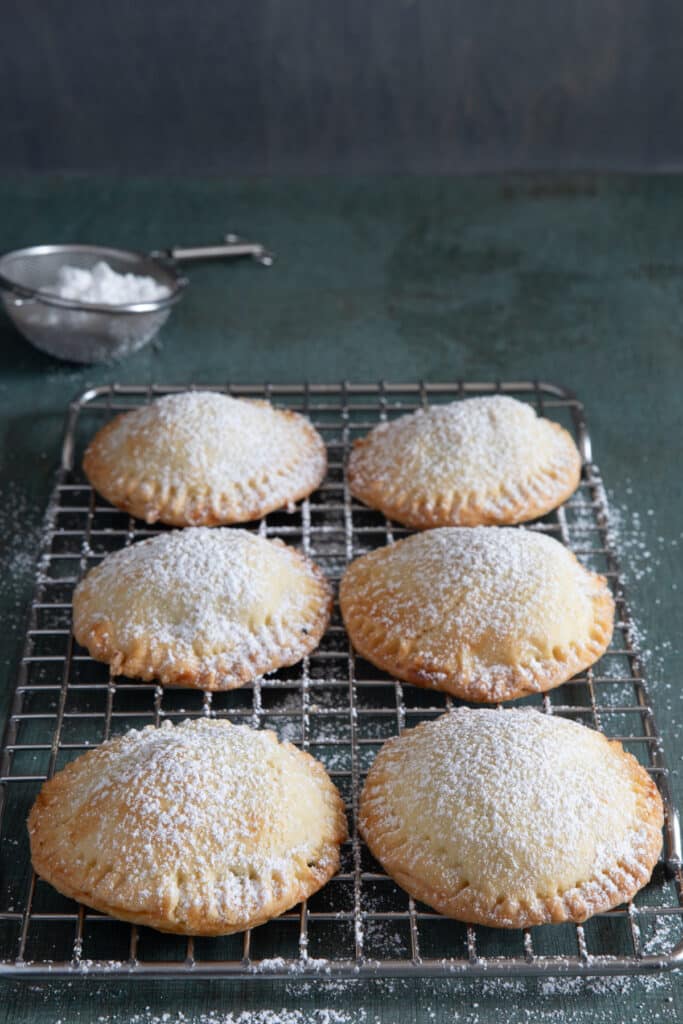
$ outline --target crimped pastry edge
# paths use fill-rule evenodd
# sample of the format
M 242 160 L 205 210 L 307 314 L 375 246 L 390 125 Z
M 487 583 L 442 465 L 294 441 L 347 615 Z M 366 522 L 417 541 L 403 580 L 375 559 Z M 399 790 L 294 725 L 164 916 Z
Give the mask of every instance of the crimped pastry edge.
M 184 485 L 165 490 L 155 478 L 113 479 L 111 462 L 103 454 L 103 443 L 129 413 L 121 413 L 97 432 L 86 449 L 83 460 L 83 471 L 94 489 L 114 506 L 150 524 L 158 522 L 173 526 L 218 526 L 252 521 L 307 497 L 319 487 L 327 472 L 327 449 L 319 433 L 304 416 L 287 409 L 272 409 L 279 415 L 298 422 L 307 445 L 300 457 L 283 466 L 278 466 L 247 486 L 235 483 L 224 491 L 213 493 L 209 487 L 201 489 Z M 265 401 L 251 400 L 255 404 L 269 406 Z
M 663 804 L 657 786 L 638 762 L 618 741 L 611 741 L 596 732 L 615 755 L 624 760 L 637 800 L 637 813 L 641 826 L 628 832 L 632 845 L 631 856 L 618 862 L 608 871 L 604 871 L 548 898 L 539 896 L 530 904 L 511 895 L 494 899 L 478 889 L 470 879 L 462 878 L 462 888 L 445 892 L 404 866 L 407 859 L 419 861 L 420 847 L 395 841 L 396 833 L 382 829 L 383 756 L 401 737 L 386 741 L 369 772 L 360 798 L 359 813 L 359 831 L 374 856 L 390 876 L 409 894 L 444 915 L 468 923 L 507 929 L 524 928 L 544 924 L 570 922 L 578 923 L 630 900 L 650 879 L 662 848 Z
M 127 646 L 117 646 L 112 639 L 115 629 L 113 621 L 108 619 L 89 624 L 83 620 L 86 614 L 81 608 L 81 583 L 75 589 L 73 599 L 73 633 L 76 640 L 96 660 L 110 665 L 112 674 L 146 681 L 157 680 L 164 685 L 215 691 L 225 691 L 238 688 L 258 677 L 279 668 L 295 664 L 318 647 L 329 623 L 333 606 L 333 592 L 321 569 L 312 561 L 277 538 L 270 541 L 283 547 L 303 564 L 314 585 L 310 603 L 314 613 L 308 621 L 294 624 L 285 643 L 275 627 L 261 628 L 267 639 L 258 655 L 236 659 L 226 656 L 222 661 L 218 653 L 209 659 L 198 655 L 191 659 L 174 656 L 172 645 L 160 642 L 153 637 L 140 637 Z
M 571 551 L 567 551 L 590 581 L 592 593 L 593 621 L 587 641 L 574 643 L 563 649 L 563 656 L 537 660 L 527 665 L 485 666 L 485 675 L 479 675 L 476 656 L 468 648 L 470 671 L 464 677 L 455 659 L 449 664 L 437 663 L 419 655 L 419 638 L 413 648 L 403 636 L 397 647 L 395 639 L 390 639 L 379 623 L 373 621 L 369 610 L 362 603 L 353 601 L 354 566 L 370 556 L 362 556 L 349 566 L 341 582 L 339 599 L 343 620 L 353 646 L 360 655 L 382 670 L 402 680 L 424 688 L 445 692 L 464 700 L 480 703 L 494 703 L 518 698 L 533 693 L 546 692 L 560 685 L 597 661 L 608 648 L 612 636 L 615 604 L 604 577 L 586 570 Z
M 371 508 L 381 511 L 387 518 L 413 529 L 421 530 L 446 526 L 513 525 L 544 516 L 567 500 L 580 484 L 581 458 L 571 435 L 560 425 L 550 420 L 543 421 L 563 439 L 568 457 L 567 464 L 550 464 L 526 480 L 505 483 L 498 495 L 472 493 L 462 496 L 454 489 L 448 494 L 425 495 L 415 486 L 394 490 L 395 481 L 375 478 L 368 482 L 361 467 L 364 450 L 371 444 L 372 433 L 355 441 L 348 465 L 349 488 L 353 496 Z
M 190 914 L 183 920 L 173 920 L 169 915 L 169 904 L 163 901 L 151 910 L 133 906 L 122 906 L 91 887 L 79 884 L 57 869 L 49 854 L 43 858 L 40 847 L 41 815 L 47 813 L 51 801 L 59 801 L 61 788 L 69 785 L 75 766 L 95 750 L 82 755 L 44 783 L 30 811 L 27 823 L 30 839 L 32 863 L 37 874 L 62 894 L 96 910 L 121 920 L 154 928 L 161 932 L 211 937 L 235 933 L 257 926 L 283 913 L 320 889 L 336 874 L 340 865 L 340 846 L 348 836 L 348 825 L 342 798 L 323 765 L 311 755 L 288 742 L 281 742 L 271 730 L 261 730 L 272 736 L 279 745 L 292 751 L 309 762 L 309 769 L 321 783 L 333 812 L 331 835 L 324 840 L 323 848 L 313 864 L 307 864 L 302 877 L 300 864 L 284 890 L 264 902 L 257 913 L 247 917 L 219 918 L 207 911 L 206 906 L 192 905 Z M 119 883 L 126 878 L 126 865 L 121 865 L 118 871 L 107 873 L 107 893 L 117 893 Z M 102 890 L 102 879 L 97 884 Z M 204 903 L 211 903 L 207 896 Z

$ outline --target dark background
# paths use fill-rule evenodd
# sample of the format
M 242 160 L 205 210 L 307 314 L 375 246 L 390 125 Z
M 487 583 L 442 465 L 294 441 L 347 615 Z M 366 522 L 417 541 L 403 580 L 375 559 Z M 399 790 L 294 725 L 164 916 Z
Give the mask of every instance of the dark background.
M 0 0 L 0 170 L 223 174 L 353 172 L 436 173 L 550 168 L 671 169 L 683 166 L 683 2 L 677 0 L 311 0 Z

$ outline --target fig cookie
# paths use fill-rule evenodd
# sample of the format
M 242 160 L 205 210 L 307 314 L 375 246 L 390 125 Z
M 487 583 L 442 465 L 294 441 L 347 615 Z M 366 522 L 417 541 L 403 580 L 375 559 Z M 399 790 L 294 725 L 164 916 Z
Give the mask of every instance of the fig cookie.
M 228 721 L 203 718 L 127 732 L 78 758 L 44 784 L 27 819 L 34 870 L 61 893 L 113 917 L 169 932 L 193 935 L 223 935 L 253 927 L 279 915 L 321 888 L 339 868 L 339 847 L 348 835 L 343 801 L 320 762 L 288 743 L 280 743 L 272 732 L 231 725 Z
M 475 702 L 497 702 L 556 687 L 596 661 L 608 647 L 613 630 L 614 602 L 604 577 L 584 569 L 573 554 L 559 542 L 539 532 L 518 528 L 436 528 L 366 554 L 349 565 L 340 586 L 340 604 L 345 624 L 355 650 L 378 667 L 403 680 Z
M 414 897 L 450 917 L 467 922 L 503 928 L 523 928 L 546 923 L 579 922 L 631 899 L 648 882 L 662 847 L 663 804 L 656 786 L 644 768 L 617 742 L 575 722 L 529 710 L 459 709 L 387 741 L 380 751 L 368 775 L 360 802 L 360 829 L 373 854 L 395 881 Z
M 296 663 L 317 647 L 330 619 L 332 592 L 319 567 L 280 540 L 267 540 L 247 530 L 197 528 L 163 533 L 106 556 L 76 587 L 73 600 L 73 631 L 76 639 L 96 660 L 108 663 L 114 674 L 209 690 L 231 690 L 271 670 Z
M 581 458 L 571 435 L 557 423 L 538 417 L 531 406 L 506 396 L 490 396 L 438 405 L 378 425 L 365 437 L 356 441 L 348 465 L 349 486 L 353 496 L 391 519 L 417 530 L 438 527 L 514 524 L 543 516 L 566 500 L 580 484 Z
M 322 438 L 307 419 L 293 411 L 277 409 L 265 401 L 238 399 L 214 392 L 193 391 L 164 396 L 145 406 L 120 415 L 97 433 L 84 454 L 83 469 L 92 486 L 112 504 L 150 523 L 158 521 L 175 526 L 219 525 L 251 521 L 308 496 L 319 486 L 326 472 L 326 450 Z

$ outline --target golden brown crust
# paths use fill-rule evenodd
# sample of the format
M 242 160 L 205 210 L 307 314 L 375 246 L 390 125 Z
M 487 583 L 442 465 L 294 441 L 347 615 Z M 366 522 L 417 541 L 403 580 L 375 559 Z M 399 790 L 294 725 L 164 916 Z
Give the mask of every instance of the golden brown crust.
M 448 917 L 469 923 L 507 929 L 566 922 L 578 923 L 630 900 L 649 880 L 662 848 L 663 805 L 658 789 L 643 767 L 618 743 L 601 736 L 612 757 L 622 764 L 636 798 L 636 821 L 629 833 L 628 853 L 605 869 L 564 889 L 559 886 L 554 895 L 520 899 L 514 891 L 504 896 L 489 893 L 482 884 L 486 879 L 486 863 L 481 863 L 479 879 L 451 865 L 440 867 L 438 845 L 429 834 L 422 843 L 417 832 L 406 839 L 406 832 L 395 818 L 387 825 L 386 802 L 392 783 L 387 745 L 381 750 L 368 775 L 360 802 L 359 830 L 374 856 L 390 876 L 412 896 Z M 449 837 L 440 834 L 437 838 L 447 844 Z M 503 791 L 501 801 L 507 798 Z
M 371 621 L 357 604 L 350 607 L 342 600 L 344 620 L 354 647 L 361 656 L 391 675 L 425 689 L 435 689 L 470 702 L 491 703 L 520 698 L 532 693 L 546 692 L 560 685 L 597 661 L 608 648 L 612 636 L 614 603 L 603 576 L 597 576 L 595 586 L 593 627 L 588 638 L 562 649 L 561 656 L 538 660 L 526 665 L 500 665 L 495 675 L 495 680 L 481 678 L 468 669 L 460 670 L 461 660 L 455 657 L 450 665 L 438 662 L 404 645 L 389 643 L 381 628 Z
M 125 865 L 102 876 L 98 867 L 93 871 L 85 885 L 74 884 L 68 864 L 55 864 L 48 845 L 43 840 L 43 815 L 49 812 L 50 803 L 60 800 L 59 787 L 53 787 L 45 798 L 42 790 L 31 810 L 28 825 L 31 834 L 32 864 L 37 874 L 63 895 L 98 911 L 124 921 L 153 928 L 161 932 L 209 937 L 230 934 L 258 926 L 284 913 L 319 890 L 338 872 L 340 864 L 339 846 L 347 837 L 347 823 L 342 801 L 338 797 L 334 828 L 329 839 L 329 845 L 320 861 L 298 867 L 298 874 L 287 881 L 285 889 L 279 886 L 277 893 L 271 893 L 257 915 L 235 921 L 219 919 L 203 904 L 193 907 L 182 920 L 173 920 L 174 905 L 170 898 L 144 900 L 144 909 L 137 909 L 135 905 L 123 908 L 118 898 L 125 871 Z M 304 757 L 311 756 L 301 752 Z
M 368 458 L 378 442 L 373 433 L 355 441 L 348 467 L 349 488 L 353 496 L 370 507 L 379 510 L 388 518 L 410 528 L 419 530 L 448 526 L 515 525 L 544 516 L 567 500 L 580 484 L 581 458 L 571 435 L 556 422 L 542 421 L 555 436 L 556 444 L 552 461 L 538 467 L 525 478 L 509 478 L 500 480 L 494 493 L 482 485 L 482 490 L 459 491 L 457 474 L 435 490 L 417 477 L 402 473 L 399 463 L 391 475 L 378 475 L 371 470 Z M 448 466 L 449 452 L 445 451 L 441 454 L 442 466 Z
M 218 691 L 233 689 L 278 668 L 295 664 L 317 648 L 328 626 L 333 606 L 332 590 L 320 568 L 300 553 L 277 539 L 265 543 L 283 552 L 297 570 L 293 585 L 299 585 L 304 607 L 299 607 L 296 616 L 279 615 L 276 607 L 271 615 L 266 615 L 251 645 L 230 645 L 227 636 L 223 650 L 219 646 L 208 657 L 205 651 L 187 644 L 180 645 L 174 638 L 152 629 L 136 629 L 132 635 L 121 630 L 121 620 L 101 613 L 106 604 L 97 570 L 92 570 L 75 590 L 73 601 L 73 630 L 76 641 L 96 660 L 111 665 L 112 675 L 144 680 L 157 680 L 164 685 Z M 219 530 L 210 535 L 217 540 Z
M 84 455 L 83 470 L 94 489 L 113 505 L 148 523 L 160 522 L 173 526 L 213 526 L 249 522 L 308 497 L 323 481 L 327 468 L 326 446 L 319 434 L 308 420 L 291 410 L 273 409 L 268 402 L 249 400 L 249 405 L 266 409 L 286 424 L 296 428 L 297 440 L 279 452 L 279 460 L 253 474 L 244 474 L 238 479 L 226 480 L 220 488 L 208 481 L 192 481 L 181 466 L 174 479 L 169 480 L 164 465 L 154 466 L 153 459 L 142 471 L 134 452 L 140 443 L 140 435 L 125 430 L 131 413 L 121 413 L 94 435 Z M 254 449 L 258 448 L 259 438 L 253 438 Z
M 126 737 L 120 737 L 77 759 L 43 785 L 28 818 L 33 865 L 38 875 L 64 895 L 116 918 L 170 933 L 211 936 L 228 934 L 254 927 L 276 917 L 320 889 L 339 869 L 339 847 L 348 835 L 343 801 L 320 762 L 290 744 L 280 744 L 269 731 L 281 771 L 290 771 L 294 759 L 299 775 L 291 779 L 295 788 L 299 777 L 308 777 L 310 787 L 303 799 L 318 800 L 315 838 L 310 837 L 307 852 L 285 851 L 270 874 L 262 874 L 261 862 L 254 860 L 254 898 L 246 901 L 224 895 L 240 891 L 233 887 L 223 888 L 232 869 L 228 858 L 221 860 L 224 837 L 200 830 L 201 843 L 211 850 L 208 874 L 201 859 L 206 855 L 201 845 L 196 847 L 197 863 L 193 862 L 193 833 L 191 824 L 183 823 L 183 807 L 174 807 L 167 813 L 179 815 L 179 864 L 155 865 L 154 856 L 165 856 L 156 834 L 157 820 L 137 812 L 133 827 L 122 811 L 125 795 L 110 794 L 106 803 L 78 799 L 78 790 L 90 784 L 91 771 L 106 771 L 108 761 Z M 268 828 L 267 814 L 259 826 L 246 813 L 241 841 L 252 845 L 256 858 L 262 829 Z M 291 818 L 300 813 L 295 794 L 285 793 L 279 799 L 291 800 Z M 123 822 L 128 833 L 127 845 L 119 836 Z M 116 848 L 102 849 L 102 840 L 116 843 Z M 265 777 L 263 799 L 267 802 L 269 779 Z M 216 828 L 220 829 L 220 808 L 216 807 Z M 127 850 L 128 862 L 120 857 Z M 211 725 L 228 726 L 224 721 Z M 101 820 L 111 814 L 111 822 Z
M 584 578 L 583 584 L 590 595 L 591 621 L 587 631 L 575 636 L 571 642 L 553 646 L 548 656 L 524 657 L 510 664 L 485 665 L 467 637 L 452 627 L 445 606 L 442 621 L 443 643 L 438 646 L 424 642 L 424 632 L 420 627 L 420 608 L 404 621 L 391 607 L 391 593 L 387 591 L 384 602 L 379 601 L 375 591 L 368 592 L 365 588 L 366 581 L 373 581 L 378 557 L 384 552 L 390 559 L 393 548 L 388 547 L 359 558 L 348 567 L 340 585 L 340 608 L 351 642 L 358 653 L 380 669 L 400 679 L 427 689 L 435 689 L 472 702 L 495 703 L 553 689 L 596 662 L 608 648 L 613 630 L 614 602 L 604 577 L 584 570 L 572 552 L 567 552 Z M 389 628 L 386 621 L 387 614 L 393 620 Z
M 208 667 L 200 656 L 178 658 L 169 645 L 158 641 L 153 637 L 135 640 L 125 649 L 119 648 L 112 640 L 116 630 L 112 620 L 106 619 L 86 627 L 82 625 L 79 602 L 74 597 L 74 635 L 77 641 L 96 660 L 110 665 L 113 675 L 148 681 L 157 680 L 164 685 L 215 691 L 225 691 L 237 688 L 254 679 L 280 668 L 296 664 L 318 647 L 329 623 L 333 605 L 332 591 L 319 568 L 308 563 L 317 580 L 311 597 L 319 606 L 317 621 L 297 637 L 291 637 L 284 654 L 276 635 L 265 641 L 261 651 L 248 658 L 242 656 L 236 661 L 226 656 L 224 663 L 218 660 Z

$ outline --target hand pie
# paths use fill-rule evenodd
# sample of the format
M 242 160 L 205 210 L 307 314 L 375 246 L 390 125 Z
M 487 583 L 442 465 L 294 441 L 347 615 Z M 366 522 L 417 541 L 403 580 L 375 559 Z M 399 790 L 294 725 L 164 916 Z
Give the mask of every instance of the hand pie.
M 254 927 L 285 911 L 322 887 L 339 868 L 339 846 L 347 834 L 343 802 L 320 762 L 288 743 L 279 743 L 274 733 L 232 725 L 224 720 L 199 719 L 130 731 L 81 756 L 44 784 L 27 819 L 34 870 L 64 895 L 117 918 L 169 932 L 196 935 L 220 935 Z
M 73 601 L 73 629 L 76 640 L 96 659 L 110 664 L 114 674 L 209 690 L 229 690 L 279 667 L 296 663 L 318 645 L 329 620 L 332 603 L 331 590 L 319 568 L 280 540 L 266 540 L 246 530 L 197 528 L 165 533 L 110 554 L 77 585 Z
M 662 846 L 663 806 L 657 788 L 643 767 L 617 742 L 574 722 L 532 710 L 459 709 L 389 740 L 380 751 L 368 775 L 360 802 L 360 829 L 373 854 L 395 881 L 412 895 L 443 914 L 467 922 L 511 929 L 567 921 L 579 922 L 631 899 L 650 877 Z
M 355 442 L 348 468 L 350 491 L 356 498 L 393 520 L 415 529 L 445 526 L 464 526 L 513 524 L 539 517 L 560 505 L 579 486 L 581 458 L 570 434 L 556 423 L 537 416 L 531 406 L 506 396 L 491 396 L 434 406 L 377 426 L 367 436 Z
M 158 520 L 175 526 L 231 524 L 256 519 L 305 497 L 317 488 L 326 473 L 326 452 L 323 440 L 307 419 L 291 411 L 276 409 L 264 401 L 235 399 L 215 392 L 185 392 L 160 398 L 149 405 L 118 416 L 97 433 L 85 453 L 83 468 L 93 487 L 111 503 L 150 523 Z
M 433 529 L 372 552 L 350 563 L 342 581 L 339 598 L 344 621 L 354 647 L 364 658 L 400 679 L 476 702 L 494 702 L 554 688 L 596 661 L 607 648 L 612 634 L 614 603 L 604 578 L 583 568 L 572 553 L 560 543 L 540 533 L 519 528 L 478 527 Z

